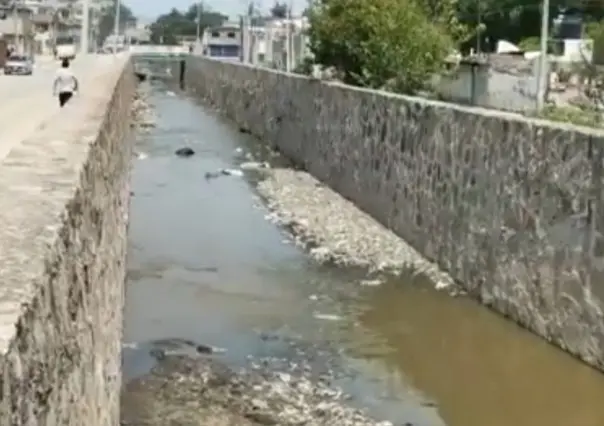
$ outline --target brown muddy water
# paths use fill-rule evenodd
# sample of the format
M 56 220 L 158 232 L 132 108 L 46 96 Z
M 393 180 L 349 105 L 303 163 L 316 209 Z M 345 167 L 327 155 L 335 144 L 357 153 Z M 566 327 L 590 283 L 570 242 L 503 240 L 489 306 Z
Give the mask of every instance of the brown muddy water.
M 124 372 L 126 381 L 147 372 L 155 362 L 149 351 L 162 339 L 182 338 L 227 349 L 222 358 L 231 366 L 243 365 L 247 356 L 288 356 L 288 346 L 280 340 L 265 339 L 267 335 L 300 338 L 326 350 L 328 359 L 317 362 L 336 363 L 344 372 L 337 383 L 354 397 L 353 403 L 366 408 L 377 418 L 417 426 L 604 426 L 604 376 L 466 298 L 454 298 L 431 290 L 427 284 L 399 279 L 377 286 L 361 286 L 362 272 L 317 265 L 289 242 L 288 235 L 265 219 L 266 212 L 254 191 L 255 176 L 225 176 L 207 181 L 204 174 L 224 168 L 230 169 L 247 160 L 245 153 L 263 156 L 262 146 L 210 111 L 184 97 L 179 97 L 158 85 L 151 98 L 158 115 L 157 127 L 137 141 L 137 151 L 145 154 L 135 161 L 132 179 L 129 267 L 124 344 Z M 176 157 L 173 152 L 184 145 L 193 148 L 197 155 L 186 159 Z

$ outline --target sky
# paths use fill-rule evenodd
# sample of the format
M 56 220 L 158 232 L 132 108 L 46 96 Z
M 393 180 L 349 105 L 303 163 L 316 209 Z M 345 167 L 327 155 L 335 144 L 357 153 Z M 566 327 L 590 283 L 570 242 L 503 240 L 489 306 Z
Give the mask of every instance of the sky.
M 124 4 L 128 6 L 132 10 L 135 15 L 145 21 L 153 21 L 158 16 L 174 8 L 184 10 L 196 2 L 192 0 L 173 0 L 169 1 L 161 0 L 123 0 Z M 206 0 L 202 2 L 215 11 L 223 13 L 227 15 L 231 18 L 235 18 L 246 10 L 250 0 Z M 293 14 L 299 13 L 308 5 L 308 0 L 292 0 L 293 4 Z M 275 2 L 272 0 L 255 0 L 255 4 L 262 10 L 269 10 Z

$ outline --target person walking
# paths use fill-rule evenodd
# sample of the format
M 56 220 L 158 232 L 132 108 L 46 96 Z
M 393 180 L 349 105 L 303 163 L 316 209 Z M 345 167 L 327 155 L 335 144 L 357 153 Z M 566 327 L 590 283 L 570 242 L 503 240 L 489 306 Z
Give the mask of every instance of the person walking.
M 53 90 L 54 95 L 58 96 L 60 107 L 63 107 L 72 97 L 74 93 L 77 93 L 79 86 L 78 80 L 70 69 L 70 63 L 68 59 L 63 59 L 60 67 L 57 71 L 54 83 Z

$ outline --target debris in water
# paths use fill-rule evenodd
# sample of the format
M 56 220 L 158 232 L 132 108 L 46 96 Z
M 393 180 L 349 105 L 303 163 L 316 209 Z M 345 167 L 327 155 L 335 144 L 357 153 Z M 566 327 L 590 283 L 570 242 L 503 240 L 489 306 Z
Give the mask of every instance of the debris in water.
M 243 172 L 241 170 L 235 169 L 221 169 L 221 171 L 220 171 L 223 175 L 232 176 L 243 176 Z
M 243 149 L 240 147 L 239 147 L 235 149 L 235 153 L 237 154 L 241 154 L 243 153 Z
M 443 280 L 439 280 L 436 282 L 435 289 L 438 290 L 442 290 L 447 289 L 453 284 L 451 283 Z
M 260 162 L 248 161 L 250 162 L 245 162 L 241 164 L 240 165 L 240 169 L 245 170 L 250 170 L 265 169 L 270 167 L 268 163 L 266 162 Z
M 315 294 L 313 294 L 309 296 L 309 299 L 315 301 L 319 300 L 319 297 Z
M 148 155 L 145 153 L 141 152 L 137 154 L 137 158 L 140 160 L 148 158 Z
M 342 318 L 340 316 L 333 314 L 325 314 L 315 313 L 313 316 L 315 319 L 333 321 L 340 321 Z
M 196 346 L 196 351 L 201 354 L 217 354 L 226 353 L 226 349 L 211 346 L 202 344 L 200 344 Z
M 295 360 L 278 357 L 256 357 L 249 355 L 244 366 L 233 369 L 217 358 L 198 356 L 193 357 L 173 355 L 166 353 L 159 354 L 158 363 L 149 374 L 126 383 L 122 397 L 122 425 L 129 426 L 144 424 L 150 426 L 164 426 L 168 424 L 192 424 L 254 426 L 265 425 L 298 426 L 302 425 L 315 426 L 323 425 L 346 426 L 392 426 L 391 422 L 371 418 L 364 411 L 348 404 L 352 397 L 332 382 L 346 373 L 334 368 L 333 360 L 318 365 L 308 360 L 316 360 L 319 353 L 302 342 L 285 338 L 298 355 Z M 275 336 L 263 333 L 260 337 L 267 341 Z
M 363 280 L 359 283 L 363 286 L 378 286 L 384 283 L 383 282 L 381 279 L 365 279 L 367 280 Z
M 169 96 L 175 96 L 175 93 L 171 91 L 168 91 L 165 93 Z
M 196 152 L 192 149 L 188 147 L 182 147 L 184 148 L 179 148 L 179 149 L 175 151 L 175 154 L 180 157 L 189 157 L 194 155 L 195 153 Z
M 233 169 L 220 169 L 219 171 L 213 172 L 206 172 L 204 176 L 206 180 L 214 179 L 219 177 L 222 176 L 243 176 L 243 172 L 241 170 Z

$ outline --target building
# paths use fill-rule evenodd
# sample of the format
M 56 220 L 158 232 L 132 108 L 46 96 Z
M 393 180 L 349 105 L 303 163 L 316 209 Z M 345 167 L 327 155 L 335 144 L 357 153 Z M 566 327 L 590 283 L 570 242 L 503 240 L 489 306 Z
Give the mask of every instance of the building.
M 435 78 L 433 84 L 435 92 L 440 99 L 446 101 L 520 113 L 531 113 L 535 111 L 537 103 L 540 64 L 539 57 L 526 57 L 523 52 L 511 52 L 474 56 L 462 59 L 453 64 L 448 72 Z M 545 65 L 550 66 L 549 62 Z
M 293 70 L 310 54 L 307 44 L 308 40 L 305 31 L 308 27 L 308 20 L 304 17 L 293 17 L 288 19 L 266 18 L 260 23 L 249 26 L 243 25 L 244 30 L 243 43 L 244 57 L 246 62 L 283 70 Z
M 206 28 L 202 36 L 201 45 L 202 55 L 214 58 L 233 60 L 241 60 L 242 50 L 242 37 L 241 24 L 235 23 L 226 23 L 221 26 Z
M 150 26 L 142 23 L 137 22 L 125 29 L 124 33 L 128 44 L 149 44 L 151 41 L 151 33 Z
M 0 30 L 4 40 L 9 46 L 14 45 L 18 51 L 25 53 L 49 55 L 53 53 L 57 40 L 70 41 L 78 46 L 80 43 L 84 9 L 84 0 L 19 0 L 18 12 L 14 17 L 12 11 L 7 5 L 3 10 L 0 6 L 0 11 L 5 14 L 6 19 L 0 21 Z M 99 25 L 103 14 L 109 7 L 115 7 L 114 0 L 90 0 L 89 8 L 89 47 L 93 48 L 98 45 L 99 31 Z
M 4 19 L 0 19 L 0 34 L 8 46 L 12 46 L 18 53 L 29 54 L 34 54 L 34 36 L 33 11 L 25 6 L 20 6 L 15 9 L 11 9 L 7 7 L 0 7 L 0 12 Z

